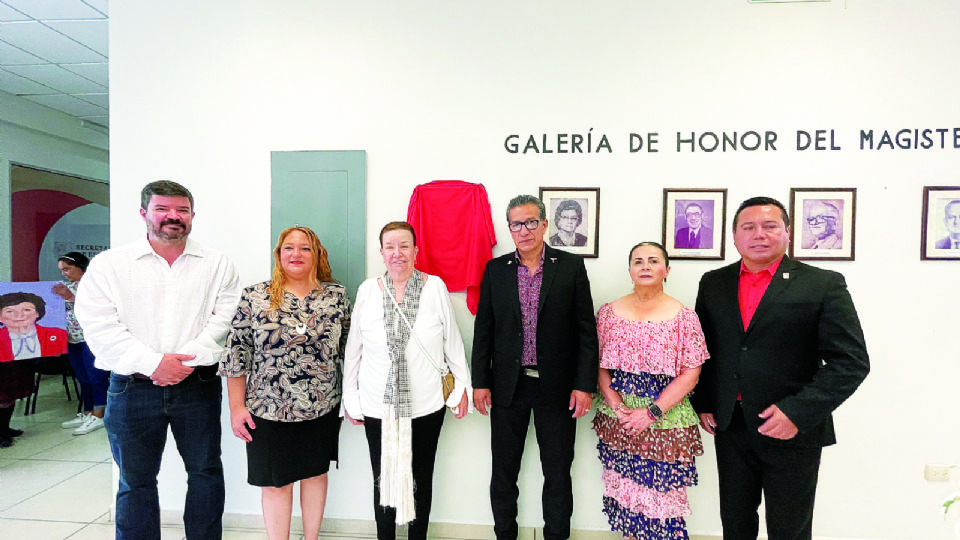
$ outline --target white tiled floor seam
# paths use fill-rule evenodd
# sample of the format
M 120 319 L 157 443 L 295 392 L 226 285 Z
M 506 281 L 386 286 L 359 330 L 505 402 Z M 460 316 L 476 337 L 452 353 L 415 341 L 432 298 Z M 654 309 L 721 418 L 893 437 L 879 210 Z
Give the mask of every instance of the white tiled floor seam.
M 4 508 L 0 508 L 0 512 L 3 512 L 19 504 L 27 503 L 33 498 L 39 496 L 60 484 L 70 480 L 96 467 L 97 463 L 91 463 L 91 466 L 63 479 L 60 483 L 54 485 L 41 491 L 36 494 Z M 24 459 L 19 461 L 30 461 L 36 463 L 43 463 L 70 462 L 67 460 L 40 460 Z M 0 481 L 0 489 L 3 489 L 2 481 Z

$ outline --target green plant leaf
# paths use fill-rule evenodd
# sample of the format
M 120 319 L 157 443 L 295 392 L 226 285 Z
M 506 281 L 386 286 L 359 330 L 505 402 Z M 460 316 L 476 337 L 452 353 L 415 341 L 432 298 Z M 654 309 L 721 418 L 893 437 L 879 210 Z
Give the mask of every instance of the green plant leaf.
M 960 500 L 960 498 L 956 497 L 955 498 L 945 501 L 942 505 L 944 509 L 944 514 L 946 515 L 949 511 L 950 507 L 959 500 Z

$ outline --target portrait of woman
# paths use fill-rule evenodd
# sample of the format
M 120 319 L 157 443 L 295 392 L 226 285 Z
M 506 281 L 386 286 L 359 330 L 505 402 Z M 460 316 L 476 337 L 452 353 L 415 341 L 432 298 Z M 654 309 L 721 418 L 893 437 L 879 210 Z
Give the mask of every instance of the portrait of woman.
M 431 507 L 434 463 L 446 405 L 452 408 L 456 418 L 463 418 L 469 411 L 472 388 L 463 345 L 445 283 L 439 277 L 425 274 L 414 268 L 417 253 L 415 229 L 407 222 L 390 222 L 380 232 L 381 254 L 387 271 L 381 276 L 364 281 L 359 288 L 353 315 L 353 327 L 347 343 L 344 380 L 344 414 L 353 425 L 364 425 L 374 477 L 373 504 L 379 540 L 393 540 L 396 536 L 396 525 L 409 523 L 408 539 L 426 540 Z M 446 363 L 456 382 L 448 399 L 444 401 L 439 370 Z
M 36 323 L 46 315 L 46 301 L 38 295 L 26 292 L 12 292 L 0 295 L 0 322 L 3 326 L 0 330 L 0 448 L 6 448 L 13 445 L 13 439 L 22 435 L 24 431 L 10 428 L 10 422 L 16 400 L 29 396 L 34 390 L 34 363 L 21 361 L 46 356 L 57 356 L 67 353 L 67 334 L 65 329 L 46 327 Z
M 642 242 L 630 249 L 628 270 L 633 286 L 632 292 L 601 307 L 597 316 L 600 356 L 598 411 L 592 424 L 599 438 L 598 447 L 604 485 L 603 509 L 613 530 L 628 538 L 687 538 L 684 516 L 691 514 L 686 489 L 698 482 L 694 459 L 703 453 L 698 424 L 699 420 L 687 397 L 697 383 L 701 365 L 708 357 L 703 334 L 696 313 L 665 293 L 664 286 L 670 267 L 667 251 L 657 242 Z
M 587 236 L 576 231 L 583 222 L 583 210 L 581 205 L 577 200 L 571 199 L 567 199 L 560 202 L 557 206 L 554 217 L 555 234 L 551 235 L 549 239 L 550 245 L 554 247 L 563 246 L 570 246 L 579 247 L 586 246 L 588 240 Z
M 350 323 L 350 303 L 344 287 L 333 279 L 326 251 L 311 228 L 297 226 L 282 231 L 275 246 L 272 279 L 247 287 L 242 293 L 227 342 L 228 355 L 220 364 L 219 374 L 227 378 L 231 428 L 235 436 L 246 442 L 249 484 L 261 487 L 262 508 L 268 539 L 289 539 L 294 483 L 299 482 L 304 539 L 318 539 L 325 506 L 330 462 L 337 461 L 340 418 L 342 356 Z
M 0 362 L 36 358 L 43 356 L 58 356 L 67 352 L 67 331 L 61 328 L 42 326 L 36 323 L 46 315 L 46 301 L 38 295 L 26 292 L 14 292 L 0 295 L 0 322 L 3 326 L 0 330 Z

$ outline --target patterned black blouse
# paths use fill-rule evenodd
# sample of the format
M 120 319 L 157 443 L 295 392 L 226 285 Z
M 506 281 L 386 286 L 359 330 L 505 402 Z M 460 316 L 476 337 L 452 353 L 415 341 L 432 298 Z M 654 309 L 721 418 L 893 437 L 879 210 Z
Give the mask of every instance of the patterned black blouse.
M 350 302 L 342 285 L 334 283 L 325 283 L 302 300 L 287 291 L 277 311 L 270 310 L 269 281 L 247 287 L 242 294 L 227 342 L 227 355 L 220 363 L 219 374 L 228 377 L 247 375 L 245 405 L 253 415 L 270 420 L 285 422 L 301 421 L 314 419 L 338 407 L 341 397 L 343 354 L 350 322 Z

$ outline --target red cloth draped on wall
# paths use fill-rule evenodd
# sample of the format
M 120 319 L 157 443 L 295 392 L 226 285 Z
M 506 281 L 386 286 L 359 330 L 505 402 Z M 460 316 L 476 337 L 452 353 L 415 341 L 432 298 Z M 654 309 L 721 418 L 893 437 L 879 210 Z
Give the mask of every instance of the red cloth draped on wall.
M 476 314 L 482 278 L 486 263 L 492 258 L 492 246 L 497 245 L 487 193 L 483 185 L 454 180 L 439 180 L 416 186 L 408 207 L 407 221 L 416 229 L 419 254 L 415 267 L 421 271 L 442 277 L 449 291 L 467 290 L 467 306 L 472 314 Z

